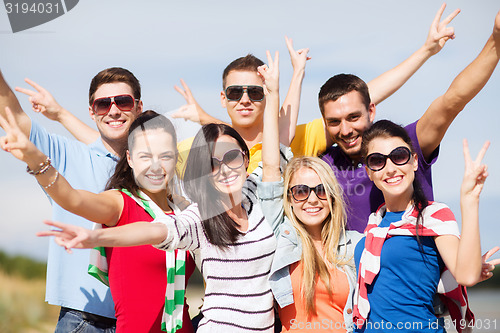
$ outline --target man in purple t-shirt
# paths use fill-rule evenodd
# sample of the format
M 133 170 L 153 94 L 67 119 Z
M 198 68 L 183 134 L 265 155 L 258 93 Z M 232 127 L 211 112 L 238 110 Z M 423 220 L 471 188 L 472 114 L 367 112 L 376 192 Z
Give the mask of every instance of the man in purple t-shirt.
M 372 124 L 375 118 L 375 106 L 371 101 L 366 83 L 355 75 L 339 74 L 329 79 L 321 88 L 319 94 L 319 105 L 327 131 L 336 144 L 325 151 L 321 158 L 331 166 L 344 190 L 347 204 L 348 220 L 348 229 L 363 232 L 370 213 L 375 211 L 383 202 L 382 194 L 367 177 L 360 151 L 362 135 Z M 437 158 L 440 142 L 454 119 L 472 98 L 484 87 L 494 70 L 500 58 L 500 11 L 496 17 L 493 32 L 480 54 L 455 78 L 445 94 L 434 100 L 421 118 L 406 127 L 418 154 L 419 166 L 417 174 L 428 199 L 433 199 L 431 172 L 431 166 Z

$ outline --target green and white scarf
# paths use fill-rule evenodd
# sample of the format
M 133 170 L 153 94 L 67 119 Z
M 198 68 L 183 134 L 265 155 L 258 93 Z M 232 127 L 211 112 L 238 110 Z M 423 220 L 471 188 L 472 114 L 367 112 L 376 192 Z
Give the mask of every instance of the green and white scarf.
M 165 303 L 161 329 L 166 332 L 173 333 L 182 327 L 185 287 L 185 270 L 186 252 L 182 250 L 177 250 L 177 257 L 174 251 L 166 251 L 167 289 L 166 287 Z M 93 276 L 109 287 L 108 268 L 105 249 L 104 247 L 97 247 L 91 250 L 88 273 Z M 145 193 L 139 191 L 140 199 L 131 194 L 128 190 L 122 189 L 121 191 L 131 197 L 140 206 L 154 219 L 164 213 Z M 174 203 L 169 202 L 169 204 L 174 210 L 175 215 L 181 212 Z M 102 228 L 101 224 L 95 224 L 94 229 Z

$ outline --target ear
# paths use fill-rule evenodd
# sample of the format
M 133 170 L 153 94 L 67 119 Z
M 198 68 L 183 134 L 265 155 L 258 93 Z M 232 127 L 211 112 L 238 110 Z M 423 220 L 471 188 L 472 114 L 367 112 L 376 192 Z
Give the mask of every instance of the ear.
M 416 172 L 418 169 L 418 156 L 415 152 L 413 155 L 414 162 L 413 160 L 413 164 L 414 170 Z
M 245 155 L 245 169 L 248 169 L 250 161 L 249 162 L 250 157 Z
M 370 123 L 372 124 L 374 121 L 376 114 L 376 107 L 374 103 L 370 103 L 368 110 Z
M 365 170 L 371 182 L 372 180 L 373 182 L 371 175 L 371 171 L 365 164 Z
M 131 169 L 133 169 L 133 168 L 132 164 L 129 150 L 127 150 L 126 153 L 127 162 Z
M 224 90 L 223 92 L 222 90 L 220 94 L 221 104 L 223 108 L 227 108 L 227 100 L 225 94 Z
M 143 104 L 142 100 L 139 100 L 137 104 L 137 116 L 141 114 L 143 111 Z
M 89 113 L 92 120 L 95 121 L 95 115 L 92 109 L 92 106 L 89 106 Z

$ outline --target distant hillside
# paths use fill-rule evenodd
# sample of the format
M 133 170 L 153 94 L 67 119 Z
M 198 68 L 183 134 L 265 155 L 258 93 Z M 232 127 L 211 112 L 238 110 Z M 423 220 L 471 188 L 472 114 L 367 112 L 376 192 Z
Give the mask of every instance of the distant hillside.
M 8 275 L 14 276 L 18 276 L 22 277 L 26 279 L 45 279 L 46 273 L 46 263 L 37 261 L 22 255 L 10 255 L 0 250 L 0 271 L 2 271 Z

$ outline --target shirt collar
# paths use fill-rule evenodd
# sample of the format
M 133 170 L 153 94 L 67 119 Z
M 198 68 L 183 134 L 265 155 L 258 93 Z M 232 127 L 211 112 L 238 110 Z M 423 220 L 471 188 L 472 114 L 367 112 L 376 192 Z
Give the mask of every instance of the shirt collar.
M 100 136 L 97 140 L 92 143 L 88 145 L 88 147 L 95 151 L 98 156 L 104 156 L 112 159 L 117 162 L 118 162 L 119 158 L 120 157 L 118 157 L 107 150 L 104 145 Z

